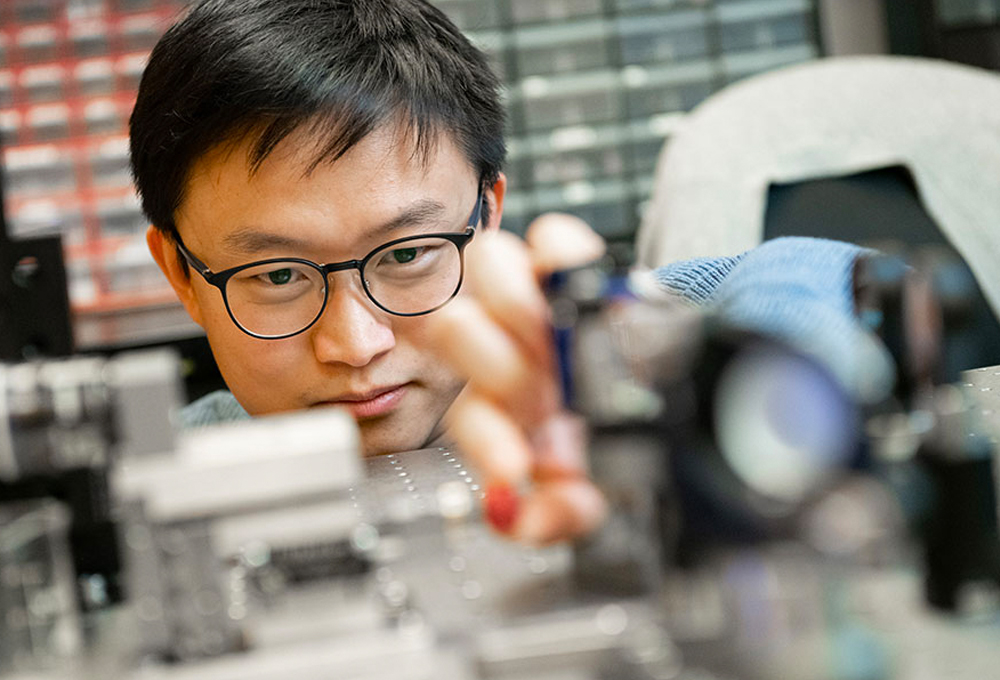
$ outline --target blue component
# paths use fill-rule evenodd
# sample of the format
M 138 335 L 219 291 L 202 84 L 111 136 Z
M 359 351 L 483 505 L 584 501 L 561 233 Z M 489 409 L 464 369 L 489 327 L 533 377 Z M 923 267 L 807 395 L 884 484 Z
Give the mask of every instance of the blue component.
M 573 377 L 573 367 L 572 350 L 575 334 L 575 327 L 566 320 L 560 321 L 556 307 L 560 299 L 569 304 L 574 304 L 573 300 L 562 295 L 574 270 L 558 270 L 550 274 L 543 282 L 543 287 L 555 311 L 552 331 L 553 345 L 555 352 L 556 366 L 564 407 L 571 409 L 574 402 L 575 393 Z
M 553 327 L 553 337 L 559 381 L 562 394 L 563 405 L 567 408 L 572 408 L 575 397 L 575 390 L 573 378 L 573 370 L 571 352 L 574 336 L 574 329 L 570 327 Z
M 578 314 L 582 304 L 589 312 L 606 302 L 637 299 L 629 286 L 627 275 L 602 273 L 600 280 L 601 287 L 596 296 L 585 299 L 578 299 L 565 291 L 574 289 L 570 284 L 573 277 L 581 275 L 581 269 L 558 270 L 550 274 L 542 284 L 553 307 L 555 317 L 552 332 L 556 362 L 563 403 L 566 408 L 572 409 L 575 403 L 574 367 L 575 359 L 573 352 L 576 335 L 576 314 L 568 314 L 560 320 L 559 309 L 560 302 L 575 306 Z
M 605 280 L 605 287 L 601 295 L 606 299 L 636 299 L 635 295 L 630 288 L 628 284 L 628 277 L 624 275 L 620 275 L 608 276 Z

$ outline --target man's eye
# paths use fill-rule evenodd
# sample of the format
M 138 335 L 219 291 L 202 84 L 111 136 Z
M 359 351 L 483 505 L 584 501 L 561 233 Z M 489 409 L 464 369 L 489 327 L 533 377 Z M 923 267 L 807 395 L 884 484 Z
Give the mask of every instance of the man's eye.
M 406 248 L 396 249 L 391 252 L 391 256 L 394 262 L 400 264 L 408 263 L 414 260 L 418 253 L 418 248 Z
M 283 285 L 289 283 L 293 277 L 293 270 L 289 268 L 284 268 L 268 272 L 266 275 L 269 282 L 275 285 Z

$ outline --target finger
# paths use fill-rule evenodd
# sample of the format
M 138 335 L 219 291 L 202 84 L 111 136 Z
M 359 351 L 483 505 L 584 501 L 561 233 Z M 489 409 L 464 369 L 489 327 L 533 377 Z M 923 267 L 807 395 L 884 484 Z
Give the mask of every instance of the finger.
M 532 258 L 524 241 L 509 232 L 486 233 L 466 255 L 466 268 L 469 287 L 487 313 L 502 327 L 517 339 L 527 352 L 530 358 L 540 366 L 548 366 L 551 359 L 551 340 L 548 328 L 548 305 L 537 279 Z
M 530 441 L 534 454 L 533 479 L 539 482 L 553 481 L 558 479 L 577 478 L 585 477 L 587 473 L 587 462 L 586 455 L 587 447 L 586 424 L 580 416 L 571 412 L 560 410 L 546 420 L 531 432 Z
M 583 220 L 572 215 L 561 213 L 546 213 L 535 219 L 529 226 L 526 233 L 526 240 L 529 246 L 536 273 L 545 274 L 561 269 L 576 267 L 595 261 L 604 255 L 606 248 L 604 240 Z
M 430 348 L 452 367 L 456 372 L 468 378 L 470 387 L 481 392 L 509 409 L 519 424 L 530 427 L 542 421 L 559 407 L 559 394 L 554 378 L 549 372 L 531 363 L 519 344 L 485 312 L 475 300 L 460 298 L 438 311 L 428 329 Z
M 478 470 L 487 484 L 496 482 L 515 488 L 524 484 L 531 474 L 533 452 L 522 428 L 511 419 L 509 415 L 487 399 L 467 390 L 458 397 L 445 416 L 450 435 L 465 458 Z
M 607 505 L 603 496 L 593 484 L 584 478 L 575 478 L 537 484 L 531 494 L 521 499 L 517 515 L 510 536 L 524 542 L 540 545 L 582 537 L 600 526 L 607 513 Z

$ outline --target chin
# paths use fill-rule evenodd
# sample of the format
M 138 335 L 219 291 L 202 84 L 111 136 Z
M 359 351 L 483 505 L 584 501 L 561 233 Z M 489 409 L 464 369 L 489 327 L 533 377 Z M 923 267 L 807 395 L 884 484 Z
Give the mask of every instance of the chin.
M 417 430 L 394 427 L 391 422 L 372 422 L 359 422 L 362 447 L 362 456 L 367 457 L 403 452 L 420 449 L 425 447 L 429 438 L 430 427 Z
M 400 407 L 382 417 L 358 420 L 362 447 L 362 455 L 366 457 L 417 450 L 437 446 L 444 438 L 443 418 L 447 409 L 457 396 L 464 384 L 460 383 L 441 390 L 430 392 L 414 387 Z

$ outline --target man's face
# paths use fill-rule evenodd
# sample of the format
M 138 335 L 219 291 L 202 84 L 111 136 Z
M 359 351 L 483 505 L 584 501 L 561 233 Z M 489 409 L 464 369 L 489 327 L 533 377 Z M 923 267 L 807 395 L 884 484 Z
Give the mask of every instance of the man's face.
M 306 174 L 316 148 L 315 141 L 299 131 L 288 138 L 251 175 L 246 144 L 221 145 L 194 164 L 175 222 L 185 246 L 214 272 L 266 258 L 298 257 L 322 264 L 360 258 L 388 240 L 422 233 L 463 231 L 477 199 L 477 175 L 449 136 L 442 135 L 434 153 L 426 158 L 414 152 L 413 144 L 387 126 L 371 134 L 333 164 L 322 164 Z M 462 382 L 419 347 L 428 318 L 393 316 L 375 306 L 365 293 L 356 269 L 331 274 L 328 303 L 320 319 L 304 333 L 280 340 L 256 339 L 239 330 L 228 315 L 220 291 L 195 274 L 174 285 L 195 321 L 204 327 L 222 375 L 233 394 L 250 414 L 257 415 L 334 404 L 347 407 L 359 422 L 365 455 L 418 448 L 441 436 L 441 418 L 462 387 Z M 491 208 L 491 225 L 499 222 L 504 180 L 485 194 Z

